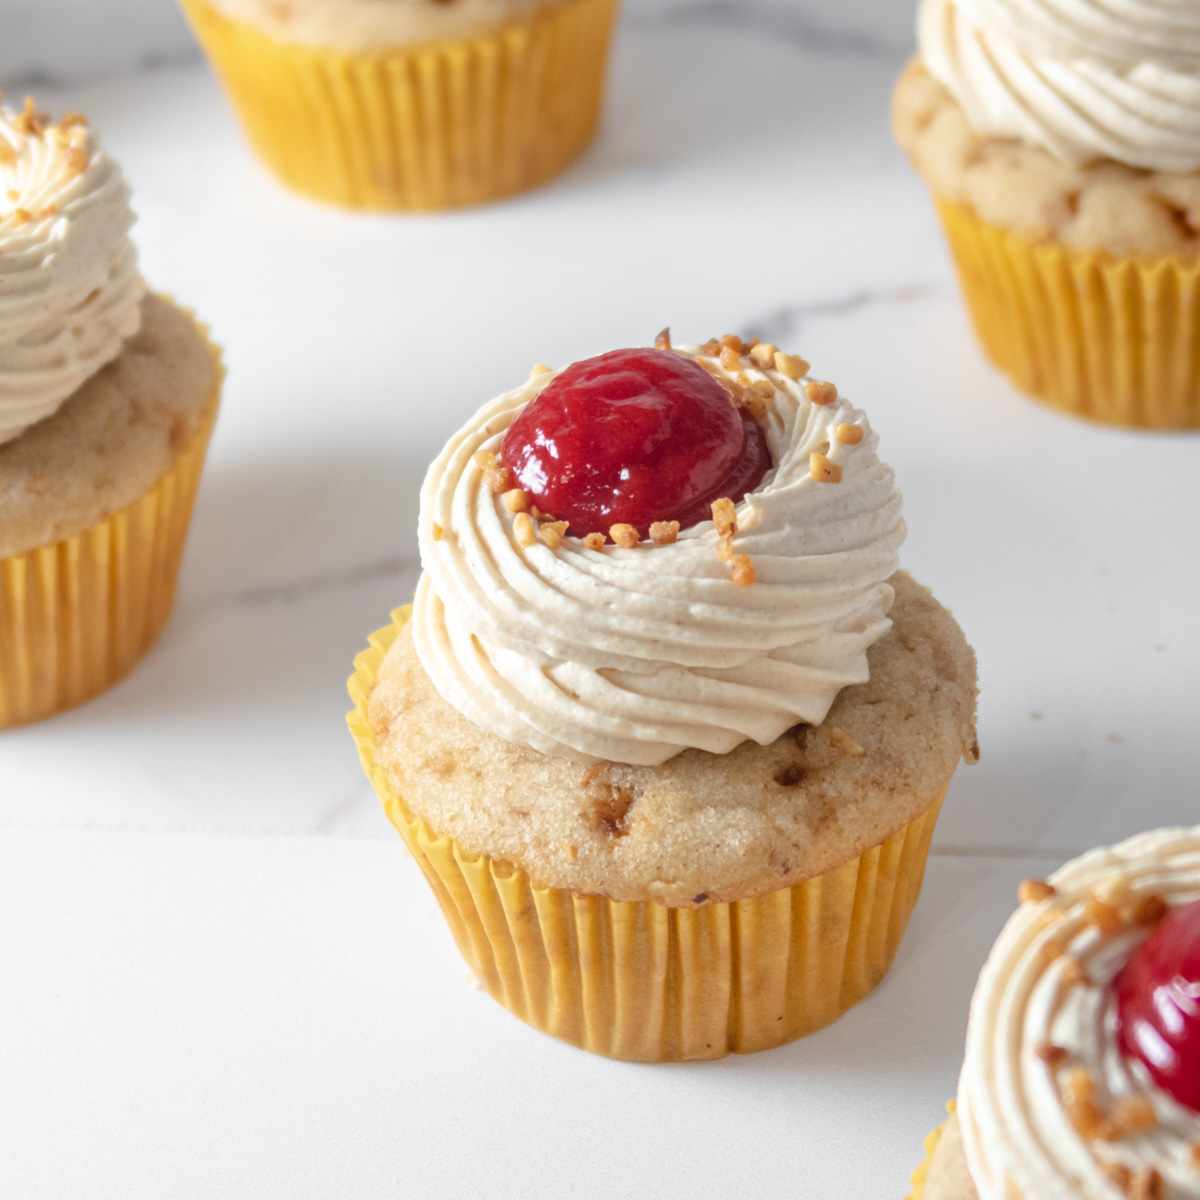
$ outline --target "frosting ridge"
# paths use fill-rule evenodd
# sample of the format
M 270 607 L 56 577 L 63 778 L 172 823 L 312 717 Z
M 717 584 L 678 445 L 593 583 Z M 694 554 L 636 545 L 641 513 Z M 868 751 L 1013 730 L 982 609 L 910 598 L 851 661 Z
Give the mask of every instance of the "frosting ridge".
M 904 529 L 892 472 L 876 458 L 877 439 L 862 414 L 843 399 L 824 406 L 807 401 L 799 384 L 744 357 L 739 374 L 776 389 L 765 420 L 773 467 L 739 506 L 735 550 L 753 561 L 756 583 L 739 588 L 717 552 L 718 532 L 711 521 L 683 530 L 673 544 L 591 549 L 569 536 L 554 550 L 540 541 L 524 547 L 515 533 L 517 519 L 492 492 L 475 457 L 480 450 L 497 452 L 511 421 L 557 374 L 545 372 L 488 405 L 454 436 L 429 469 L 422 491 L 419 536 L 423 567 L 413 615 L 414 641 L 422 663 L 441 696 L 477 725 L 517 744 L 576 760 L 655 765 L 690 747 L 723 754 L 749 738 L 766 745 L 797 722 L 820 723 L 840 688 L 867 680 L 866 650 L 889 630 L 890 586 Z M 824 452 L 844 473 L 836 485 L 816 481 L 809 466 L 814 452 Z M 840 422 L 863 426 L 861 443 L 842 445 L 832 432 Z M 714 357 L 706 359 L 709 370 L 729 377 Z
M 1005 926 L 983 969 L 972 1001 L 965 1058 L 958 1089 L 958 1108 L 967 1160 L 981 1200 L 1071 1195 L 1084 1200 L 1115 1200 L 1124 1195 L 1109 1172 L 1117 1163 L 1134 1172 L 1154 1169 L 1163 1178 L 1162 1200 L 1196 1200 L 1200 1195 L 1200 1174 L 1190 1156 L 1200 1139 L 1200 1115 L 1184 1108 L 1151 1082 L 1143 1065 L 1122 1055 L 1117 1040 L 1114 979 L 1151 930 L 1132 921 L 1106 933 L 1087 917 L 1088 898 L 1119 887 L 1129 902 L 1159 894 L 1173 907 L 1200 899 L 1200 826 L 1145 833 L 1110 849 L 1095 850 L 1067 864 L 1049 878 L 1057 894 L 1039 903 L 1024 903 Z M 1155 1114 L 1153 1127 L 1112 1140 L 1086 1137 L 1077 1129 L 1064 1102 L 1064 1080 L 1080 1066 L 1090 1075 L 1100 1111 L 1110 1111 L 1123 1100 L 1149 1101 Z M 1048 1045 L 1065 1051 L 1063 1063 L 1048 1062 L 1037 1050 Z M 1082 965 L 1087 977 L 1081 982 L 1073 963 Z
M 127 234 L 133 223 L 128 184 L 81 118 L 67 118 L 58 125 L 47 124 L 28 104 L 22 115 L 0 108 L 0 444 L 51 414 L 86 380 L 119 353 L 125 340 L 138 331 L 144 286 L 137 269 L 136 252 Z
M 1136 168 L 1185 172 L 1200 168 L 1200 7 L 1185 0 L 922 0 L 918 18 L 918 47 L 927 69 L 954 95 L 977 132 L 1036 144 L 1069 163 L 1108 158 Z

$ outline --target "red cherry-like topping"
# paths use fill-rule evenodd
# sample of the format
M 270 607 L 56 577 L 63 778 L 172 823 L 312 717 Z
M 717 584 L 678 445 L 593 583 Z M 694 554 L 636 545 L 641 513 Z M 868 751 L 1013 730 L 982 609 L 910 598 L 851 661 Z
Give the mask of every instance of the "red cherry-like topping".
M 1116 979 L 1119 1042 L 1125 1053 L 1143 1062 L 1155 1083 L 1182 1104 L 1200 1113 L 1200 901 L 1178 908 L 1165 917 Z
M 711 517 L 711 502 L 724 496 L 738 502 L 759 483 L 771 465 L 764 431 L 749 415 L 735 407 L 727 391 L 696 362 L 665 351 L 626 348 L 578 362 L 563 370 L 521 413 L 505 435 L 501 457 L 536 507 L 568 522 L 573 535 L 584 536 L 624 522 L 644 533 L 652 522 L 678 520 L 683 529 Z

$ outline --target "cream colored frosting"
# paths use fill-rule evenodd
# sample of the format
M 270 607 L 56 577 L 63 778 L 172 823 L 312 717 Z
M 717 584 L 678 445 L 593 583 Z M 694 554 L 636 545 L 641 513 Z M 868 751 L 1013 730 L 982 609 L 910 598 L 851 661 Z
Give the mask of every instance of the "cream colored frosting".
M 1121 1055 L 1116 1036 L 1113 980 L 1149 931 L 1130 924 L 1107 936 L 1085 921 L 1084 908 L 1090 894 L 1127 886 L 1131 898 L 1158 893 L 1174 906 L 1200 899 L 1200 827 L 1151 832 L 1071 861 L 1050 878 L 1058 894 L 1040 903 L 1025 903 L 1009 921 L 984 966 L 972 1003 L 958 1102 L 966 1157 L 981 1200 L 1042 1200 L 1067 1196 L 1081 1200 L 1119 1200 L 1126 1195 L 1104 1174 L 1104 1165 L 1119 1162 L 1134 1170 L 1154 1167 L 1166 1183 L 1165 1200 L 1200 1199 L 1200 1170 L 1190 1162 L 1190 1145 L 1200 1143 L 1200 1115 L 1183 1107 L 1152 1083 L 1141 1065 Z M 1095 1079 L 1095 1102 L 1104 1113 L 1125 1097 L 1146 1097 L 1152 1104 L 1158 1120 L 1154 1128 L 1113 1141 L 1083 1139 L 1069 1120 L 1061 1097 L 1065 1078 L 1081 1066 Z M 1073 985 L 1063 979 L 1064 967 L 1073 959 L 1082 963 L 1092 983 Z M 1034 1051 L 1045 1043 L 1067 1050 L 1063 1064 L 1051 1068 Z M 1051 937 L 1066 945 L 1066 954 L 1051 961 L 1044 948 Z
M 36 422 L 50 415 L 86 380 L 119 353 L 125 340 L 139 330 L 139 304 L 145 292 L 128 232 L 133 223 L 129 190 L 118 167 L 103 151 L 95 135 L 86 126 L 31 128 L 27 119 L 0 109 L 0 444 L 15 437 Z
M 718 534 L 711 520 L 683 531 L 675 544 L 591 550 L 570 536 L 554 551 L 541 542 L 523 548 L 514 534 L 514 517 L 491 492 L 474 457 L 479 450 L 498 451 L 515 416 L 555 377 L 544 373 L 488 405 L 454 436 L 428 472 L 422 493 L 419 535 L 423 566 L 413 619 L 414 638 L 422 664 L 443 697 L 475 724 L 512 742 L 582 762 L 601 760 L 654 766 L 689 747 L 723 754 L 748 739 L 767 745 L 797 722 L 820 723 L 841 687 L 868 679 L 866 650 L 889 630 L 890 585 L 905 527 L 891 470 L 877 459 L 877 438 L 863 414 L 842 399 L 824 407 L 811 404 L 798 385 L 773 370 L 763 373 L 742 358 L 744 374 L 777 388 L 765 425 L 774 468 L 739 506 L 735 552 L 751 557 L 757 582 L 739 588 L 717 553 Z M 823 450 L 843 471 L 841 483 L 816 482 L 810 471 L 810 453 Z M 832 431 L 840 423 L 861 423 L 865 435 L 858 445 L 839 444 Z
M 368 52 L 484 32 L 541 8 L 556 7 L 570 0 L 209 0 L 215 9 L 228 18 L 254 27 L 278 40 L 350 51 Z
M 1200 168 L 1200 5 L 1193 0 L 922 0 L 917 23 L 921 56 L 929 71 L 952 92 L 978 132 L 1036 144 L 1069 163 L 1109 158 L 1133 167 L 1165 171 L 1189 171 Z

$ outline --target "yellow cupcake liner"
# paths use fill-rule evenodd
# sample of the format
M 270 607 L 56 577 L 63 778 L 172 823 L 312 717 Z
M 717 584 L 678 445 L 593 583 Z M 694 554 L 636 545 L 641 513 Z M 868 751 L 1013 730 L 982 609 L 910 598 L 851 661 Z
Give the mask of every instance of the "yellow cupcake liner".
M 197 323 L 218 368 L 215 389 L 198 428 L 174 464 L 141 498 L 73 537 L 0 560 L 0 729 L 37 721 L 90 700 L 125 677 L 157 639 L 169 617 L 199 479 L 219 405 L 223 368 L 219 349 L 207 338 L 207 328 Z
M 679 909 L 652 902 L 626 902 L 540 885 L 511 864 L 469 852 L 413 814 L 377 765 L 367 706 L 382 660 L 411 615 L 411 605 L 393 611 L 391 625 L 372 634 L 348 684 L 354 708 L 347 719 L 366 772 L 387 813 L 433 889 L 465 960 L 489 995 L 528 1025 L 586 1050 L 619 1059 L 648 1062 L 708 1059 L 777 1047 L 827 1025 L 867 995 L 888 971 L 921 888 L 931 838 L 945 788 L 932 798 L 926 811 L 879 845 L 842 866 L 801 883 L 747 900 Z
M 531 188 L 558 174 L 586 148 L 597 129 L 617 0 L 577 0 L 547 6 L 485 34 L 370 53 L 350 52 L 277 41 L 253 27 L 224 18 L 203 0 L 183 0 L 183 5 L 257 153 L 293 189 L 324 201 L 360 208 L 422 210 L 480 203 Z
M 989 358 L 1021 390 L 1048 405 L 1082 417 L 1114 425 L 1164 429 L 1200 428 L 1200 265 L 1169 257 L 1147 260 L 1037 243 L 983 223 L 969 207 L 938 199 L 937 210 L 952 251 L 958 275 L 975 330 Z
M 910 1178 L 912 1190 L 906 1200 L 923 1200 L 930 1170 L 935 1152 L 946 1128 L 945 1122 L 926 1135 L 923 1145 L 926 1157 L 913 1172 Z M 952 1116 L 956 1110 L 956 1101 L 952 1100 L 947 1103 L 947 1112 Z

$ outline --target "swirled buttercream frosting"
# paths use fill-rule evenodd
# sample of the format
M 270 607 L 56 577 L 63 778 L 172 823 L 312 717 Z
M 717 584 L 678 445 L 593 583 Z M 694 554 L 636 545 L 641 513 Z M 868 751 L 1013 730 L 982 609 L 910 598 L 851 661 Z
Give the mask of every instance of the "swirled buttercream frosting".
M 1165 171 L 1190 171 L 1200 168 L 1200 5 L 1191 0 L 922 0 L 918 22 L 919 51 L 928 71 L 953 93 L 977 132 L 1036 144 L 1069 163 L 1110 158 L 1131 167 Z
M 442 697 L 475 724 L 511 742 L 578 761 L 656 765 L 689 748 L 724 754 L 747 739 L 768 745 L 797 722 L 820 723 L 841 688 L 868 679 L 867 649 L 889 630 L 890 586 L 905 528 L 892 471 L 877 458 L 877 438 L 864 415 L 843 399 L 815 404 L 805 395 L 805 384 L 743 357 L 728 369 L 696 349 L 678 349 L 716 375 L 771 394 L 762 416 L 773 466 L 737 507 L 734 549 L 754 566 L 751 586 L 735 582 L 714 520 L 683 529 L 671 544 L 606 545 L 596 550 L 577 537 L 529 538 L 528 514 L 511 512 L 489 484 L 486 465 L 517 416 L 558 374 L 547 371 L 489 404 L 453 437 L 429 470 L 422 490 L 419 538 L 424 571 L 415 600 L 413 631 L 419 659 Z M 839 441 L 839 425 L 855 431 Z
M 118 355 L 125 340 L 138 331 L 143 285 L 128 232 L 133 223 L 129 189 L 119 170 L 82 119 L 69 117 L 52 125 L 27 104 L 23 114 L 0 108 L 0 443 L 11 439 L 56 410 L 85 381 Z
M 1130 1181 L 1142 1180 L 1160 1200 L 1196 1200 L 1200 1195 L 1200 1116 L 1154 1085 L 1142 1063 L 1122 1053 L 1117 1030 L 1116 978 L 1149 934 L 1154 918 L 1200 899 L 1200 828 L 1152 832 L 1071 861 L 1048 879 L 1052 889 L 1027 899 L 1006 925 L 982 972 L 972 1003 L 957 1103 L 965 1154 L 981 1200 L 1035 1200 L 1067 1196 L 1081 1200 L 1118 1200 L 1129 1195 Z

